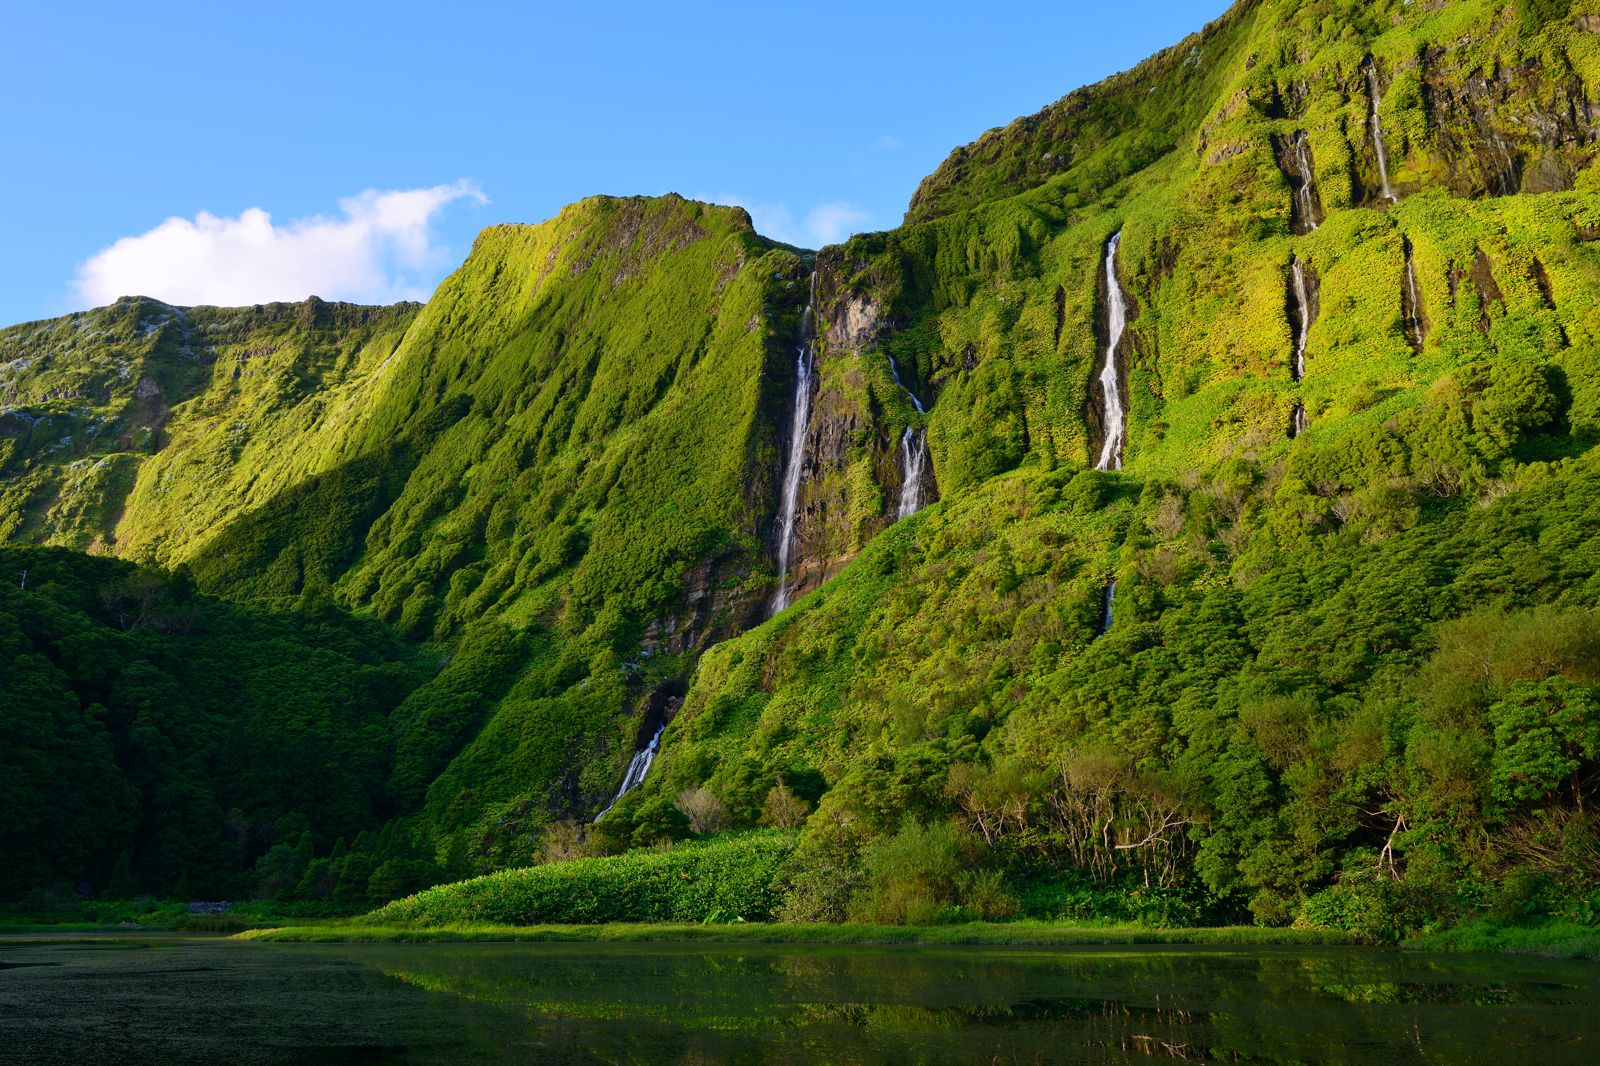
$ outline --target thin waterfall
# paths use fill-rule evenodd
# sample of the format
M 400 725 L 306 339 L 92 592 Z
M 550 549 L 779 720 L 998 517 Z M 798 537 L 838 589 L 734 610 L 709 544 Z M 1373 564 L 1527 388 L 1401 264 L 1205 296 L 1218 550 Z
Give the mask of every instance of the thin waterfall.
M 800 320 L 800 343 L 796 349 L 796 383 L 789 453 L 784 477 L 778 549 L 779 587 L 771 605 L 771 614 L 776 615 L 789 604 L 792 591 L 788 580 L 799 488 L 804 468 L 804 447 L 809 424 L 812 390 L 814 319 L 816 276 L 814 271 L 811 276 L 808 301 Z
M 619 789 L 611 801 L 592 821 L 598 822 L 608 813 L 623 796 L 643 782 L 659 749 L 662 736 L 666 727 L 664 722 L 654 734 L 646 747 L 636 752 L 631 760 Z
M 1404 310 L 1410 339 L 1415 349 L 1420 352 L 1424 343 L 1424 325 L 1422 317 L 1420 289 L 1414 265 L 1413 247 L 1408 239 L 1403 239 L 1403 248 L 1405 259 L 1405 289 Z
M 1300 175 L 1300 185 L 1294 193 L 1301 220 L 1306 233 L 1313 232 L 1320 226 L 1318 216 L 1320 208 L 1316 195 L 1312 165 L 1309 157 L 1308 136 L 1305 132 L 1300 132 L 1296 137 L 1294 143 L 1297 167 Z
M 1396 202 L 1397 198 L 1392 190 L 1388 174 L 1387 157 L 1379 113 L 1381 98 L 1378 87 L 1375 61 L 1369 58 L 1366 71 L 1371 106 L 1370 117 L 1371 132 L 1376 154 L 1383 198 L 1391 202 Z
M 903 473 L 901 490 L 896 519 L 903 519 L 916 513 L 922 506 L 921 480 L 926 458 L 926 443 L 922 428 L 907 427 L 902 436 L 901 445 L 901 462 Z
M 1297 255 L 1291 257 L 1291 265 L 1296 321 L 1294 358 L 1291 367 L 1292 380 L 1301 382 L 1305 373 L 1305 357 L 1308 335 L 1311 322 L 1311 305 L 1304 263 Z
M 1114 579 L 1109 582 L 1104 594 L 1101 628 L 1096 640 L 1108 633 L 1113 621 L 1113 609 L 1117 583 Z
M 922 507 L 922 484 L 927 455 L 925 427 L 908 425 L 902 434 L 900 462 L 902 481 L 896 516 L 897 520 L 908 517 L 916 513 Z M 899 374 L 897 365 L 891 355 L 889 362 L 891 373 L 895 382 L 905 393 L 919 415 L 925 413 L 923 405 L 914 393 L 905 386 Z
M 1271 139 L 1274 156 L 1281 172 L 1291 188 L 1291 207 L 1290 220 L 1291 232 L 1296 235 L 1309 234 L 1319 228 L 1323 215 L 1322 206 L 1317 191 L 1308 133 L 1302 130 L 1286 135 L 1274 135 Z
M 1289 432 L 1290 439 L 1294 439 L 1306 431 L 1309 427 L 1308 417 L 1303 403 L 1297 402 L 1291 413 Z
M 1107 293 L 1107 344 L 1103 366 L 1098 378 L 1104 399 L 1103 427 L 1105 439 L 1096 470 L 1121 470 L 1125 436 L 1125 412 L 1116 358 L 1116 353 L 1126 326 L 1125 298 L 1117 278 L 1116 261 L 1121 235 L 1120 229 L 1107 243 L 1104 264 Z

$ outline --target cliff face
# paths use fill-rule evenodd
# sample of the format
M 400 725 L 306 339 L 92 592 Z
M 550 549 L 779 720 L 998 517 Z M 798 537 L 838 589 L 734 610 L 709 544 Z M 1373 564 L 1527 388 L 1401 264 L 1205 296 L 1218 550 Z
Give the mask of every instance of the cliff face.
M 819 379 L 803 446 L 803 463 L 790 577 L 796 599 L 815 589 L 849 562 L 867 542 L 896 520 L 907 473 L 901 438 L 925 419 L 913 398 L 918 381 L 889 363 L 891 356 L 880 346 L 880 335 L 891 331 L 878 300 L 869 293 L 852 292 L 843 278 L 848 267 L 838 249 L 825 249 L 817 258 L 815 357 Z M 925 469 L 920 474 L 922 504 L 933 502 L 937 493 L 937 472 Z
M 470 631 L 503 629 L 523 635 L 522 652 L 477 713 L 493 767 L 442 800 L 450 827 L 473 823 L 487 805 L 529 796 L 582 809 L 608 796 L 646 712 L 681 680 L 699 650 L 756 622 L 772 581 L 765 545 L 774 509 L 782 358 L 804 297 L 804 264 L 754 235 L 745 213 L 671 198 L 584 200 L 545 225 L 492 227 L 426 307 L 376 309 L 309 303 L 252 309 L 172 308 L 145 299 L 0 334 L 4 397 L 0 510 L 8 541 L 64 544 L 190 568 L 205 591 L 274 604 L 332 601 L 379 617 L 414 640 L 456 641 Z M 440 773 L 473 734 L 445 733 L 429 764 Z M 415 729 L 438 730 L 420 711 Z
M 808 443 L 807 520 L 796 569 L 809 593 L 775 622 L 710 649 L 664 737 L 660 765 L 640 802 L 705 787 L 752 823 L 769 786 L 819 781 L 820 807 L 801 840 L 808 873 L 795 913 L 839 918 L 849 912 L 850 857 L 914 819 L 957 822 L 991 842 L 1065 856 L 1072 812 L 1104 801 L 1104 825 L 1128 828 L 1120 844 L 1082 840 L 1067 866 L 1199 882 L 1278 922 L 1352 895 L 1399 824 L 1428 826 L 1381 875 L 1394 883 L 1470 876 L 1468 852 L 1509 870 L 1522 860 L 1472 833 L 1520 833 L 1569 816 L 1585 784 L 1515 803 L 1485 799 L 1518 741 L 1499 722 L 1510 679 L 1461 692 L 1441 682 L 1480 634 L 1552 626 L 1586 649 L 1599 637 L 1593 522 L 1600 418 L 1599 203 L 1591 100 L 1600 85 L 1599 11 L 1589 4 L 1349 3 L 1242 3 L 1202 34 L 1137 68 L 958 150 L 918 191 L 904 225 L 818 254 L 822 379 Z M 1118 233 L 1113 274 L 1127 303 L 1127 331 L 1115 354 L 1126 422 L 1123 470 L 1093 471 L 1110 409 L 1097 379 L 1108 342 L 1105 254 Z M 886 524 L 897 430 L 923 424 L 941 502 L 914 518 Z M 1577 654 L 1529 668 L 1540 684 L 1593 684 Z M 927 415 L 892 406 L 893 366 Z M 1559 561 L 1535 562 L 1535 543 L 1562 544 Z
M 392 713 L 392 803 L 440 840 L 466 841 L 487 862 L 526 861 L 537 826 L 601 809 L 637 747 L 665 723 L 663 772 L 645 797 L 710 783 L 750 822 L 779 778 L 850 787 L 831 803 L 865 825 L 901 807 L 944 819 L 948 769 L 1020 761 L 1047 775 L 1059 750 L 1128 752 L 1145 784 L 1181 772 L 1196 824 L 1232 808 L 1211 773 L 1223 724 L 1229 752 L 1278 730 L 1250 774 L 1314 803 L 1357 705 L 1398 699 L 1447 618 L 1488 605 L 1526 611 L 1561 597 L 1588 610 L 1592 576 L 1562 493 L 1587 501 L 1600 414 L 1600 180 L 1595 169 L 1598 5 L 1257 0 L 1140 66 L 960 148 L 918 190 L 903 226 L 806 255 L 760 239 L 743 212 L 670 198 L 587 199 L 540 226 L 493 226 L 425 307 L 170 308 L 147 299 L 0 332 L 0 536 L 184 565 L 207 592 L 312 611 L 338 607 L 370 615 L 413 642 L 448 649 L 440 672 Z M 775 572 L 800 344 L 814 359 L 787 575 Z M 1501 572 L 1519 516 L 1537 512 L 1562 532 L 1564 572 Z M 1300 837 L 1218 842 L 1216 871 L 1305 845 L 1308 877 L 1332 845 L 1303 826 Z M 1449 603 L 1384 629 L 1389 568 Z M 1126 302 L 1126 330 L 1112 353 L 1117 405 L 1101 382 L 1114 294 Z M 1090 470 L 1114 428 L 1126 435 L 1118 473 Z M 797 607 L 762 624 L 784 579 Z

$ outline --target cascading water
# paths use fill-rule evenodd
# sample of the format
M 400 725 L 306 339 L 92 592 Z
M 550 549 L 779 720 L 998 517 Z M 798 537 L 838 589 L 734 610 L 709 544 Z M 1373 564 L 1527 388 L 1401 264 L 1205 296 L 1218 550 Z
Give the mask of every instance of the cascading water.
M 903 519 L 916 513 L 921 507 L 921 485 L 927 450 L 922 428 L 907 427 L 902 436 L 901 445 L 902 484 L 896 519 Z
M 927 452 L 924 427 L 908 425 L 902 435 L 900 461 L 902 476 L 901 490 L 896 515 L 897 520 L 908 517 L 916 513 L 922 506 L 922 484 Z M 923 405 L 913 392 L 905 386 L 899 374 L 897 365 L 890 356 L 890 369 L 895 382 L 905 393 L 919 415 L 924 413 Z
M 1319 226 L 1319 205 L 1315 194 L 1314 174 L 1309 156 L 1307 133 L 1301 132 L 1296 137 L 1294 143 L 1297 167 L 1300 175 L 1300 184 L 1295 194 L 1297 208 L 1305 233 L 1314 232 Z
M 1410 238 L 1402 237 L 1400 241 L 1400 248 L 1405 254 L 1405 291 L 1400 299 L 1400 310 L 1405 317 L 1406 337 L 1416 351 L 1422 352 L 1422 289 L 1416 278 L 1416 260 L 1413 255 Z
M 1289 435 L 1292 440 L 1305 432 L 1309 427 L 1309 421 L 1303 403 L 1296 403 L 1291 413 Z
M 1113 579 L 1108 585 L 1104 594 L 1101 629 L 1096 639 L 1105 635 L 1111 627 L 1113 620 L 1113 611 L 1117 582 Z
M 621 785 L 611 802 L 594 818 L 594 822 L 600 821 L 615 805 L 623 796 L 643 782 L 658 751 L 665 728 L 664 722 L 654 734 L 646 747 L 637 751 L 630 762 Z
M 1289 135 L 1274 135 L 1271 140 L 1274 156 L 1281 172 L 1291 187 L 1291 232 L 1296 235 L 1306 235 L 1319 228 L 1323 215 L 1322 207 L 1317 191 L 1308 133 L 1302 129 Z
M 1378 87 L 1375 61 L 1368 60 L 1366 72 L 1371 105 L 1370 116 L 1371 133 L 1376 154 L 1383 198 L 1395 203 L 1397 199 L 1391 187 L 1388 174 L 1387 157 L 1379 113 L 1381 98 Z
M 1103 470 L 1117 470 L 1121 468 L 1125 434 L 1125 413 L 1116 358 L 1116 352 L 1126 327 L 1126 309 L 1124 296 L 1117 278 L 1116 261 L 1121 235 L 1120 229 L 1107 243 L 1104 264 L 1107 298 L 1107 342 L 1104 364 L 1099 376 L 1104 403 L 1103 427 L 1105 439 L 1096 469 Z
M 804 468 L 804 447 L 809 424 L 812 386 L 812 342 L 814 330 L 814 309 L 816 276 L 813 272 L 810 281 L 810 293 L 800 321 L 800 342 L 796 350 L 796 385 L 789 453 L 784 477 L 778 548 L 779 587 L 771 606 L 771 614 L 775 615 L 789 605 L 791 592 L 788 576 L 799 490 Z
M 1291 368 L 1292 380 L 1301 382 L 1305 373 L 1305 357 L 1308 334 L 1311 323 L 1311 307 L 1304 263 L 1298 256 L 1293 256 L 1290 261 L 1295 302 L 1296 323 L 1294 359 Z
M 1414 265 L 1413 249 L 1408 239 L 1403 244 L 1405 259 L 1405 280 L 1406 288 L 1404 306 L 1410 338 L 1415 349 L 1420 352 L 1424 343 L 1424 327 L 1422 316 L 1420 290 Z

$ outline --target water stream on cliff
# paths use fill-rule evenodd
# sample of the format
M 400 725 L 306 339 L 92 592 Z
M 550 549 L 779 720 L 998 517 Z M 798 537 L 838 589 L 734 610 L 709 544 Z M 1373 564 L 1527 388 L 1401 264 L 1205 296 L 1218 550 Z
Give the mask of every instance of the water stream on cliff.
M 788 573 L 792 549 L 799 488 L 804 469 L 804 448 L 809 425 L 812 387 L 812 343 L 814 335 L 814 309 L 816 276 L 813 272 L 810 281 L 810 294 L 800 322 L 800 342 L 796 349 L 796 383 L 789 451 L 783 484 L 778 551 L 779 588 L 773 599 L 770 613 L 776 615 L 790 603 L 791 590 Z
M 662 736 L 666 727 L 664 722 L 655 732 L 646 746 L 636 752 L 631 760 L 619 789 L 611 801 L 592 821 L 599 822 L 624 796 L 643 782 L 659 749 Z
M 1298 382 L 1303 379 L 1305 372 L 1305 354 L 1311 319 L 1310 299 L 1304 264 L 1297 255 L 1290 259 L 1295 301 L 1296 324 L 1294 357 L 1291 368 L 1292 380 Z
M 1120 230 L 1108 241 L 1104 262 L 1107 297 L 1107 345 L 1104 363 L 1099 379 L 1104 399 L 1103 426 L 1105 441 L 1095 469 L 1116 470 L 1121 468 L 1125 433 L 1125 413 L 1116 358 L 1116 352 L 1124 333 L 1126 322 L 1125 299 L 1117 278 L 1116 260 L 1121 234 Z
M 1308 150 L 1308 135 L 1301 131 L 1295 136 L 1294 145 L 1296 163 L 1300 176 L 1300 184 L 1295 193 L 1296 205 L 1306 232 L 1314 232 L 1319 226 L 1315 193 L 1314 176 Z
M 1101 629 L 1096 639 L 1104 636 L 1110 630 L 1113 620 L 1114 600 L 1117 586 L 1117 582 L 1113 579 L 1108 585 L 1105 591 L 1102 616 Z
M 1424 328 L 1422 318 L 1420 290 L 1414 265 L 1412 247 L 1408 240 L 1404 242 L 1406 291 L 1405 310 L 1410 337 L 1418 353 L 1422 350 L 1424 342 Z
M 921 484 L 927 451 L 923 428 L 908 427 L 902 436 L 901 445 L 902 484 L 896 519 L 903 519 L 916 513 L 922 506 Z
M 925 427 L 908 425 L 902 435 L 900 462 L 902 477 L 901 489 L 896 518 L 903 519 L 916 513 L 922 507 L 922 483 L 927 454 L 925 434 Z M 919 414 L 924 413 L 923 405 L 912 391 L 904 385 L 894 359 L 890 357 L 889 362 L 892 375 L 896 383 L 904 392 Z
M 1309 426 L 1308 417 L 1303 403 L 1297 402 L 1292 410 L 1289 433 L 1290 438 L 1293 439 L 1304 433 Z
M 1388 174 L 1387 157 L 1379 113 L 1381 98 L 1378 87 L 1375 63 L 1369 59 L 1366 72 L 1371 106 L 1370 117 L 1372 138 L 1375 148 L 1383 198 L 1395 203 L 1397 199 L 1391 187 Z

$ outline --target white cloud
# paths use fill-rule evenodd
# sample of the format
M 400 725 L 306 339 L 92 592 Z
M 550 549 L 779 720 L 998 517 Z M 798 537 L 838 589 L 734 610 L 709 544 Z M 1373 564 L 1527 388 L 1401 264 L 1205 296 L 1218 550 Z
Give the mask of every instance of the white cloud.
M 855 232 L 870 218 L 870 214 L 858 206 L 845 202 L 835 202 L 818 206 L 808 213 L 806 221 L 807 231 L 823 244 L 834 244 Z
M 720 196 L 699 198 L 714 202 L 743 207 L 749 212 L 758 232 L 774 240 L 802 247 L 814 248 L 837 243 L 856 232 L 860 232 L 871 218 L 870 213 L 857 205 L 844 201 L 821 204 L 808 211 L 803 219 L 797 221 L 788 203 L 757 203 L 733 194 L 725 194 Z
M 473 183 L 464 180 L 423 189 L 382 191 L 369 190 L 340 201 L 341 218 L 312 217 L 276 226 L 267 211 L 255 206 L 230 219 L 202 212 L 192 219 L 173 217 L 141 235 L 122 238 L 81 264 L 72 288 L 87 305 L 106 304 L 123 295 L 146 295 L 179 305 L 239 305 L 278 301 L 298 301 L 310 295 L 365 303 L 426 298 L 438 271 L 448 264 L 448 251 L 434 242 L 431 224 L 442 209 L 458 200 L 489 201 Z

